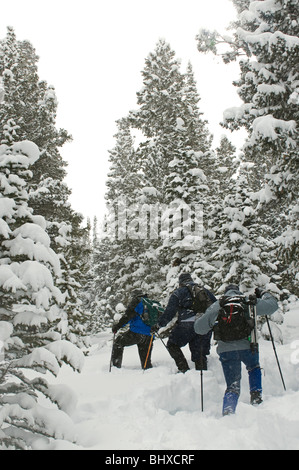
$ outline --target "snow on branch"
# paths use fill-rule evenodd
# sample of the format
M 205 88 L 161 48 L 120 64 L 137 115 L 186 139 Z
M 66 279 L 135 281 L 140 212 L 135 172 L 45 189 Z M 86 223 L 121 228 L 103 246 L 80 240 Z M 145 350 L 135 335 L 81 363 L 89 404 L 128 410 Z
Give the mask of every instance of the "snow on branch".
M 272 115 L 267 115 L 255 119 L 253 122 L 253 140 L 258 137 L 267 138 L 272 140 L 276 140 L 281 133 L 286 133 L 290 135 L 294 133 L 296 128 L 296 122 L 292 120 L 290 121 L 286 121 L 279 119 L 274 118 Z

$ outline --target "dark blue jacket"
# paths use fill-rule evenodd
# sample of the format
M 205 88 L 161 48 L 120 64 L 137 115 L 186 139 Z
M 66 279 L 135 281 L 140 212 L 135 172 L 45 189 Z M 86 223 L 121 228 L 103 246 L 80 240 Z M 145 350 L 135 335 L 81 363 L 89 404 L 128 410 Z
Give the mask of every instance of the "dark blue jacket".
M 174 317 L 178 312 L 178 322 L 190 321 L 195 320 L 195 312 L 191 308 L 193 301 L 190 291 L 187 286 L 182 286 L 175 290 L 170 297 L 168 304 L 163 314 L 159 319 L 158 325 L 160 328 L 166 326 Z M 209 291 L 206 288 L 205 290 L 210 298 L 211 302 L 215 302 L 216 300 L 215 296 Z M 194 285 L 196 283 L 189 283 L 190 285 Z

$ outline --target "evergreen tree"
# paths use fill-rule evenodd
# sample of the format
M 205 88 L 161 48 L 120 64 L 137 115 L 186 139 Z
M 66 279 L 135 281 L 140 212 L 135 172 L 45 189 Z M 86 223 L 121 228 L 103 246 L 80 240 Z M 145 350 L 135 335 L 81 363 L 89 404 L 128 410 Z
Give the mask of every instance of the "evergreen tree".
M 248 188 L 248 182 L 247 177 L 248 169 L 244 163 L 238 170 L 238 176 L 234 178 L 233 176 L 227 181 L 230 189 L 222 201 L 222 214 L 219 219 L 217 231 L 218 237 L 217 244 L 218 248 L 214 253 L 212 259 L 215 264 L 218 268 L 212 279 L 215 284 L 217 291 L 223 292 L 225 286 L 232 283 L 240 285 L 242 292 L 250 293 L 252 286 L 261 285 L 266 285 L 270 287 L 270 277 L 264 273 L 268 274 L 270 266 L 267 250 L 268 245 L 259 240 L 259 232 L 260 228 L 255 216 L 255 211 Z M 265 266 L 269 268 L 265 272 Z
M 67 313 L 71 316 L 74 311 L 79 312 L 81 308 L 80 290 L 84 280 L 80 250 L 83 256 L 86 228 L 81 227 L 83 217 L 72 209 L 69 200 L 71 192 L 63 180 L 66 174 L 66 165 L 58 150 L 72 137 L 63 129 L 57 129 L 55 124 L 57 108 L 57 100 L 54 88 L 45 82 L 39 80 L 37 67 L 38 57 L 29 41 L 17 41 L 13 28 L 9 27 L 6 38 L 0 42 L 0 75 L 2 79 L 3 99 L 0 108 L 0 119 L 3 124 L 0 133 L 0 142 L 8 144 L 21 140 L 29 140 L 35 143 L 41 149 L 41 156 L 32 166 L 31 170 L 33 174 L 29 190 L 30 204 L 36 214 L 44 216 L 47 221 L 47 231 L 50 237 L 53 248 L 60 257 L 62 265 L 62 273 L 61 288 L 65 295 Z
M 216 274 L 222 265 L 217 255 L 219 247 L 223 242 L 223 226 L 226 222 L 224 212 L 224 202 L 226 197 L 235 191 L 235 181 L 233 177 L 235 176 L 239 166 L 239 161 L 236 155 L 236 149 L 226 136 L 221 136 L 220 145 L 215 150 L 214 155 L 214 159 L 206 159 L 205 172 L 208 182 L 209 205 L 205 211 L 204 226 L 205 257 L 201 264 L 201 270 L 206 276 L 205 282 L 209 284 L 216 292 L 222 284 L 220 276 Z
M 9 27 L 6 38 L 0 42 L 0 74 L 2 78 L 3 98 L 0 111 L 0 117 L 2 125 L 1 143 L 9 143 L 26 139 L 33 141 L 42 151 L 41 158 L 33 165 L 33 180 L 31 186 L 39 184 L 42 176 L 46 187 L 46 181 L 49 177 L 53 180 L 62 181 L 66 173 L 64 169 L 66 165 L 59 154 L 58 149 L 71 138 L 64 129 L 57 130 L 55 124 L 57 105 L 57 101 L 54 88 L 39 80 L 37 67 L 38 57 L 29 41 L 17 41 L 13 28 Z M 49 208 L 45 200 L 39 209 L 44 211 L 53 212 L 53 202 Z M 48 191 L 44 190 L 43 198 Z M 41 213 L 41 210 L 36 212 Z
M 108 284 L 107 279 L 109 275 L 109 256 L 110 242 L 102 238 L 101 240 L 98 233 L 98 223 L 96 215 L 93 220 L 91 239 L 91 249 L 89 255 L 89 268 L 87 274 L 86 294 L 84 300 L 85 309 L 91 313 L 90 324 L 89 329 L 92 334 L 96 333 L 109 323 L 110 315 L 108 315 L 108 319 L 105 315 L 107 311 L 107 304 L 105 296 L 105 290 Z
M 153 290 L 157 284 L 156 279 L 161 279 L 159 292 L 164 292 L 167 286 L 171 289 L 179 271 L 185 269 L 193 270 L 195 258 L 202 255 L 202 245 L 200 254 L 194 242 L 194 234 L 190 231 L 202 221 L 196 220 L 196 208 L 201 204 L 205 205 L 208 188 L 206 182 L 206 176 L 203 170 L 203 162 L 210 157 L 211 138 L 198 106 L 199 99 L 191 65 L 189 63 L 186 75 L 180 71 L 180 63 L 175 57 L 175 53 L 164 40 L 160 40 L 154 52 L 148 55 L 143 72 L 143 88 L 137 95 L 138 109 L 130 113 L 129 117 L 131 126 L 138 129 L 144 134 L 146 141 L 139 146 L 144 173 L 145 185 L 148 189 L 145 201 L 151 205 L 154 199 L 162 210 L 161 225 L 162 240 L 158 238 L 148 246 L 147 255 L 148 285 Z M 172 264 L 178 259 L 182 260 L 175 269 L 171 269 Z
M 62 363 L 66 362 L 76 370 L 81 370 L 83 363 L 83 354 L 70 342 L 65 340 L 64 324 L 67 318 L 61 307 L 64 301 L 64 297 L 58 286 L 61 274 L 59 257 L 51 247 L 50 239 L 45 230 L 48 222 L 43 217 L 35 214 L 29 205 L 28 182 L 33 173 L 29 170 L 40 155 L 38 147 L 31 141 L 23 141 L 9 146 L 4 144 L 0 146 L 0 294 L 1 301 L 0 316 L 0 336 L 4 349 L 4 356 L 0 363 L 0 402 L 1 406 L 0 427 L 0 448 L 23 449 L 34 448 L 36 442 L 41 439 L 47 444 L 51 438 L 61 438 L 75 441 L 75 437 L 71 431 L 72 423 L 66 412 L 70 412 L 74 397 L 67 388 L 61 390 L 51 385 L 39 375 L 48 371 L 57 376 Z M 52 401 L 53 408 L 45 408 L 39 404 L 39 397 L 41 393 Z M 62 410 L 58 415 L 54 408 L 54 403 Z M 26 373 L 26 368 L 31 370 L 30 379 Z M 31 371 L 37 371 L 34 378 Z
M 120 302 L 127 303 L 132 289 L 139 281 L 136 275 L 140 262 L 140 255 L 143 251 L 143 241 L 138 234 L 140 228 L 138 224 L 139 211 L 138 198 L 141 194 L 142 182 L 142 172 L 139 168 L 139 163 L 129 125 L 127 119 L 121 119 L 116 122 L 118 130 L 115 136 L 115 146 L 109 153 L 110 169 L 108 174 L 106 198 L 107 204 L 107 211 L 99 239 L 95 236 L 93 247 L 93 263 L 92 270 L 94 278 L 91 282 L 91 288 L 96 294 L 92 302 L 92 310 L 94 317 L 94 324 L 100 327 L 111 320 L 116 312 L 116 307 Z
M 240 56 L 240 79 L 235 82 L 240 96 L 244 103 L 241 107 L 229 109 L 225 113 L 225 125 L 232 130 L 245 127 L 249 133 L 244 149 L 247 160 L 251 160 L 255 164 L 251 185 L 255 192 L 253 196 L 256 200 L 259 220 L 264 221 L 263 228 L 267 225 L 266 236 L 270 244 L 274 242 L 277 246 L 272 258 L 273 266 L 278 258 L 276 280 L 293 292 L 298 294 L 298 122 L 298 58 L 299 54 L 298 23 L 298 2 L 291 0 L 274 0 L 270 2 L 261 2 L 233 0 L 240 17 L 234 35 L 228 42 L 232 50 L 224 54 L 224 59 L 228 61 Z M 216 33 L 208 33 L 204 31 L 197 37 L 200 51 L 212 50 L 217 53 L 217 45 L 225 40 Z
M 81 347 L 88 346 L 90 341 L 88 335 L 91 318 L 84 302 L 88 280 L 89 260 L 91 251 L 90 242 L 90 228 L 87 222 L 86 228 L 79 228 L 79 224 L 81 221 L 81 215 L 78 215 L 80 221 L 73 225 L 68 224 L 63 222 L 59 223 L 58 231 L 58 235 L 55 239 L 55 246 L 61 265 L 61 278 L 59 282 L 59 287 L 64 295 L 64 303 L 63 308 L 68 320 L 65 322 L 66 338 Z M 80 229 L 75 230 L 76 226 Z
M 190 147 L 196 152 L 197 151 L 205 152 L 211 150 L 212 138 L 213 138 L 208 129 L 208 121 L 203 118 L 203 114 L 199 108 L 200 97 L 197 90 L 197 86 L 194 75 L 192 65 L 189 61 L 185 75 L 184 96 L 185 96 L 184 101 L 186 110 L 184 114 L 185 116 L 185 120 L 184 127 L 187 128 L 187 133 Z
M 49 307 L 49 299 L 56 291 L 59 297 L 55 299 L 58 302 L 62 301 L 62 296 L 58 290 L 51 281 L 47 284 L 48 273 L 39 272 L 34 261 L 44 261 L 49 267 L 52 276 L 60 277 L 61 273 L 59 260 L 54 252 L 50 248 L 50 239 L 44 231 L 46 224 L 45 220 L 40 216 L 33 216 L 32 211 L 28 207 L 28 192 L 25 185 L 31 175 L 28 169 L 32 162 L 38 158 L 39 154 L 38 148 L 32 142 L 24 141 L 20 143 L 15 143 L 11 148 L 6 145 L 1 144 L 1 193 L 2 219 L 1 224 L 3 228 L 2 234 L 1 267 L 9 276 L 4 282 L 4 290 L 2 290 L 3 304 L 11 306 L 16 300 L 8 291 L 23 290 L 22 297 L 28 301 L 36 297 L 36 306 Z M 27 272 L 29 286 L 32 280 L 32 287 L 26 288 L 26 284 L 18 283 L 19 272 Z M 10 278 L 16 281 L 17 287 L 11 285 Z M 23 258 L 33 259 L 30 263 L 23 261 Z M 40 282 L 35 281 L 40 274 Z M 7 291 L 5 286 L 12 286 Z
M 183 76 L 180 71 L 180 63 L 175 57 L 175 53 L 170 46 L 165 40 L 160 40 L 157 44 L 155 51 L 148 56 L 145 61 L 145 66 L 142 72 L 144 86 L 140 92 L 137 92 L 137 102 L 140 107 L 137 111 L 130 114 L 133 120 L 134 126 L 141 130 L 146 137 L 159 137 L 162 142 L 177 124 L 177 118 L 180 117 L 182 102 L 178 101 L 178 95 L 182 89 L 183 83 Z

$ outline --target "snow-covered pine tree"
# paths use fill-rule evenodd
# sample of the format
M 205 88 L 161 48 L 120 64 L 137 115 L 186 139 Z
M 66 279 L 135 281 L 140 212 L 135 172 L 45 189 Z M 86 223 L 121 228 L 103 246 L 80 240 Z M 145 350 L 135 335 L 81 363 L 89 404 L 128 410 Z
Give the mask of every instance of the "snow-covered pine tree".
M 88 292 L 90 301 L 88 305 L 88 309 L 91 313 L 91 332 L 95 334 L 110 325 L 115 314 L 116 301 L 114 297 L 118 297 L 118 293 L 115 290 L 115 280 L 111 281 L 111 273 L 112 269 L 110 265 L 111 259 L 111 246 L 113 242 L 105 234 L 101 238 L 101 235 L 95 244 L 93 244 L 92 257 L 90 267 L 88 274 L 89 281 L 88 286 Z M 118 258 L 116 254 L 115 258 L 115 262 L 117 262 Z M 114 267 L 114 261 L 111 266 Z M 103 222 L 105 225 L 105 217 Z M 121 262 L 119 266 L 121 267 Z
M 64 301 L 63 295 L 57 285 L 61 274 L 59 258 L 51 247 L 50 239 L 45 230 L 47 225 L 45 218 L 34 214 L 28 203 L 28 181 L 32 175 L 30 168 L 39 157 L 40 151 L 34 143 L 29 141 L 23 141 L 10 145 L 0 144 L 0 243 L 1 247 L 0 264 L 0 330 L 1 350 L 0 373 L 0 448 L 19 449 L 29 449 L 37 446 L 45 448 L 53 438 L 75 440 L 72 430 L 72 422 L 67 413 L 71 411 L 74 404 L 74 396 L 67 387 L 51 386 L 40 374 L 49 371 L 56 376 L 63 362 L 67 363 L 76 370 L 82 369 L 84 354 L 70 342 L 64 340 L 64 324 L 67 318 L 60 306 Z M 39 402 L 40 393 L 49 398 L 53 406 L 45 409 Z M 26 368 L 31 370 L 30 377 L 26 372 Z M 31 371 L 36 371 L 35 377 Z
M 115 146 L 109 153 L 110 167 L 106 184 L 107 188 L 105 197 L 107 202 L 107 212 L 99 238 L 93 249 L 93 264 L 94 280 L 91 284 L 93 289 L 97 294 L 93 302 L 93 313 L 97 318 L 97 322 L 100 327 L 113 318 L 117 304 L 127 302 L 132 288 L 137 287 L 140 278 L 136 272 L 139 268 L 140 262 L 139 257 L 143 250 L 143 240 L 139 236 L 139 212 L 138 199 L 142 186 L 142 172 L 134 146 L 134 142 L 127 119 L 122 118 L 117 121 L 117 132 L 115 136 Z
M 213 274 L 218 271 L 220 265 L 217 259 L 216 254 L 222 239 L 222 227 L 224 223 L 224 201 L 227 196 L 235 190 L 235 184 L 231 177 L 236 174 L 239 164 L 236 154 L 236 149 L 232 144 L 227 137 L 223 135 L 220 140 L 219 148 L 218 146 L 213 153 L 214 161 L 210 159 L 204 159 L 205 165 L 205 174 L 209 183 L 209 206 L 205 212 L 204 225 L 204 230 L 205 258 L 201 263 L 201 269 L 206 275 L 208 284 L 216 291 L 220 286 L 221 282 L 220 277 L 216 283 Z
M 251 198 L 251 193 L 248 182 L 248 164 L 241 162 L 237 173 L 226 180 L 229 188 L 226 193 L 222 193 L 222 210 L 218 214 L 217 222 L 218 226 L 215 229 L 217 236 L 215 245 L 216 249 L 211 258 L 217 270 L 212 279 L 217 291 L 223 292 L 225 286 L 232 283 L 240 285 L 242 292 L 250 293 L 253 286 L 261 285 L 265 285 L 269 288 L 270 279 L 269 275 L 271 263 L 267 257 L 267 252 L 268 246 L 263 243 L 259 238 L 259 232 L 260 228 L 255 215 L 255 207 Z M 265 266 L 269 268 L 266 271 Z
M 203 118 L 203 114 L 200 110 L 199 105 L 201 99 L 197 89 L 197 85 L 194 74 L 192 65 L 190 61 L 187 66 L 186 74 L 184 74 L 184 103 L 186 108 L 185 121 L 184 127 L 187 127 L 187 132 L 190 146 L 195 151 L 206 152 L 211 150 L 211 147 L 213 138 L 208 128 L 208 121 Z
M 84 302 L 87 283 L 87 273 L 90 267 L 89 261 L 91 252 L 89 227 L 88 223 L 83 229 L 79 225 L 82 219 L 81 214 L 77 214 L 79 220 L 72 225 L 64 222 L 56 223 L 58 235 L 55 238 L 55 245 L 53 244 L 60 260 L 61 270 L 61 277 L 58 283 L 60 289 L 64 295 L 64 302 L 63 309 L 67 316 L 67 321 L 65 324 L 65 337 L 80 347 L 85 347 L 90 345 L 89 330 L 90 318 L 90 314 Z M 73 221 L 76 216 L 76 212 L 73 212 Z
M 57 107 L 57 100 L 54 88 L 45 82 L 39 80 L 37 65 L 39 59 L 33 47 L 29 41 L 17 41 L 13 27 L 7 27 L 7 37 L 0 41 L 0 72 L 3 94 L 0 112 L 2 127 L 0 138 L 2 143 L 10 144 L 12 142 L 29 139 L 41 148 L 41 158 L 32 166 L 33 175 L 31 186 L 39 184 L 42 177 L 44 178 L 43 187 L 44 187 L 43 200 L 46 193 L 50 192 L 46 188 L 46 178 L 50 177 L 52 181 L 55 180 L 61 182 L 66 174 L 65 168 L 66 164 L 59 154 L 58 149 L 72 137 L 63 129 L 56 130 L 55 124 Z M 41 203 L 38 212 L 45 211 L 51 212 L 54 206 L 49 207 L 51 200 Z
M 0 119 L 3 124 L 0 135 L 0 142 L 8 144 L 21 140 L 29 140 L 35 143 L 41 150 L 41 156 L 32 166 L 33 178 L 29 181 L 30 186 L 29 190 L 30 204 L 36 214 L 44 216 L 47 221 L 47 232 L 51 239 L 52 247 L 61 258 L 62 278 L 60 287 L 66 294 L 65 298 L 66 302 L 65 309 L 69 315 L 71 324 L 73 311 L 82 316 L 82 324 L 84 319 L 84 314 L 80 297 L 80 292 L 84 283 L 84 270 L 82 260 L 86 237 L 85 236 L 86 228 L 81 227 L 83 217 L 72 209 L 69 198 L 71 192 L 63 180 L 66 174 L 66 164 L 59 153 L 59 149 L 72 138 L 64 129 L 56 129 L 57 100 L 54 88 L 45 82 L 39 80 L 37 65 L 38 57 L 33 47 L 29 41 L 17 41 L 13 27 L 8 27 L 7 35 L 0 43 L 0 74 L 3 92 L 3 96 L 0 108 Z M 82 253 L 77 253 L 80 246 Z
M 236 154 L 236 148 L 230 141 L 227 136 L 223 135 L 220 140 L 219 147 L 217 147 L 215 151 L 216 155 L 215 167 L 212 170 L 216 177 L 216 183 L 215 192 L 212 197 L 214 202 L 213 205 L 216 213 L 218 209 L 217 206 L 217 201 L 222 203 L 224 199 L 231 191 L 231 183 L 232 177 L 236 177 L 240 164 L 240 157 L 238 158 Z M 215 214 L 213 218 L 217 220 L 217 215 Z
M 180 61 L 175 58 L 175 53 L 165 40 L 160 40 L 154 52 L 147 57 L 143 72 L 143 88 L 137 95 L 138 109 L 130 112 L 129 117 L 131 126 L 140 130 L 144 136 L 145 141 L 140 145 L 138 150 L 144 163 L 144 175 L 149 197 L 146 201 L 152 203 L 154 194 L 156 203 L 164 208 L 161 224 L 163 239 L 156 240 L 147 248 L 151 258 L 149 266 L 152 281 L 148 283 L 150 290 L 154 290 L 157 285 L 157 277 L 161 279 L 160 291 L 164 293 L 167 284 L 170 290 L 177 281 L 177 275 L 180 270 L 187 269 L 194 270 L 194 262 L 201 255 L 197 248 L 191 250 L 190 221 L 195 225 L 195 214 L 189 212 L 184 222 L 184 214 L 193 206 L 201 204 L 205 205 L 208 188 L 205 175 L 201 168 L 202 161 L 210 154 L 211 138 L 198 107 L 199 99 L 191 65 L 189 63 L 186 74 L 182 73 Z M 172 263 L 179 258 L 181 262 L 172 270 Z M 185 230 L 181 230 L 185 222 Z
M 103 239 L 99 240 L 98 227 L 98 220 L 96 216 L 93 217 L 92 230 L 90 240 L 89 267 L 87 274 L 87 279 L 86 288 L 83 301 L 86 311 L 90 312 L 90 319 L 89 332 L 92 334 L 96 333 L 104 327 L 105 328 L 109 323 L 110 317 L 106 318 L 103 312 L 107 311 L 106 306 L 106 301 L 104 293 L 107 284 L 106 277 L 109 265 L 109 250 L 110 246 L 109 242 L 105 244 Z
M 204 31 L 198 36 L 198 46 L 201 51 L 212 50 L 217 53 L 217 45 L 226 41 L 231 47 L 231 51 L 223 55 L 226 62 L 240 57 L 240 79 L 234 83 L 238 88 L 238 92 L 244 103 L 241 107 L 229 109 L 225 113 L 225 125 L 232 130 L 245 127 L 249 134 L 244 149 L 246 159 L 255 163 L 255 188 L 255 197 L 258 204 L 258 216 L 263 223 L 263 228 L 268 227 L 264 233 L 271 236 L 269 243 L 275 242 L 277 246 L 272 258 L 273 266 L 278 259 L 277 274 L 274 279 L 292 292 L 298 294 L 298 137 L 298 88 L 299 26 L 298 21 L 299 9 L 298 0 L 241 1 L 233 0 L 238 12 L 238 22 L 235 26 L 235 32 L 232 38 L 224 38 L 217 34 Z

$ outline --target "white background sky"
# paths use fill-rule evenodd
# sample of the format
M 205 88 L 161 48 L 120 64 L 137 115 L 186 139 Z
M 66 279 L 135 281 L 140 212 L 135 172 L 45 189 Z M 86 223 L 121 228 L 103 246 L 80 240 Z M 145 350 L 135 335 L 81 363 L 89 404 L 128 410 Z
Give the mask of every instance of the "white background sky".
M 68 163 L 68 175 L 66 181 L 72 192 L 71 202 L 74 209 L 92 218 L 96 214 L 100 219 L 104 206 L 105 181 L 108 169 L 108 151 L 114 147 L 115 121 L 127 115 L 129 110 L 137 108 L 136 92 L 142 87 L 141 73 L 145 64 L 145 58 L 154 50 L 158 39 L 164 38 L 182 61 L 182 71 L 190 59 L 193 66 L 201 100 L 200 107 L 218 144 L 220 135 L 226 133 L 236 145 L 241 140 L 237 133 L 232 134 L 219 126 L 225 108 L 238 105 L 240 101 L 231 82 L 238 78 L 239 70 L 237 65 L 224 65 L 221 59 L 200 54 L 197 50 L 195 37 L 201 27 L 223 31 L 235 17 L 236 12 L 230 0 L 51 0 L 14 0 L 2 2 L 0 9 L 0 38 L 5 38 L 7 26 L 13 26 L 18 40 L 30 40 L 40 58 L 38 65 L 39 77 L 55 87 L 58 103 L 57 127 L 64 127 L 73 137 L 73 142 L 65 145 L 60 153 Z

